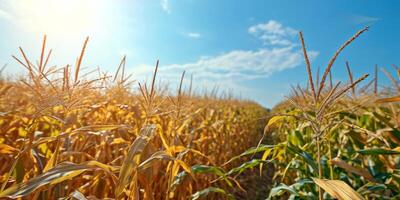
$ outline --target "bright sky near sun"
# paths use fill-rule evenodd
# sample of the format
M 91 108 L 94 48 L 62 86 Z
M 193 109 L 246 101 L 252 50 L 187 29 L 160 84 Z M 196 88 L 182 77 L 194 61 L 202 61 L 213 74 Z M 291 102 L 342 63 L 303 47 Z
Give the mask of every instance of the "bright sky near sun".
M 156 60 L 160 59 L 160 78 L 173 84 L 178 82 L 183 69 L 194 76 L 194 83 L 198 90 L 206 88 L 210 89 L 216 85 L 222 90 L 232 91 L 235 95 L 254 100 L 267 107 L 273 106 L 289 93 L 291 85 L 304 84 L 306 80 L 306 72 L 297 34 L 299 30 L 303 32 L 314 70 L 318 67 L 324 68 L 332 55 L 342 43 L 364 26 L 371 26 L 370 30 L 348 47 L 339 58 L 334 66 L 333 72 L 334 80 L 347 80 L 344 61 L 349 61 L 356 76 L 372 72 L 375 64 L 390 70 L 390 64 L 400 64 L 400 18 L 398 12 L 400 8 L 400 1 L 357 0 L 319 1 L 315 0 L 301 1 L 291 1 L 287 0 L 273 1 L 255 0 L 251 1 L 229 0 L 92 0 L 0 0 L 0 24 L 2 28 L 0 43 L 0 65 L 7 64 L 6 73 L 11 74 L 20 74 L 24 71 L 10 55 L 19 55 L 18 49 L 20 45 L 32 60 L 38 59 L 43 35 L 47 34 L 48 46 L 54 50 L 49 64 L 61 66 L 68 64 L 74 64 L 86 35 L 90 38 L 83 64 L 88 70 L 100 66 L 104 71 L 114 72 L 123 55 L 127 55 L 127 70 L 138 80 L 146 80 L 153 71 Z

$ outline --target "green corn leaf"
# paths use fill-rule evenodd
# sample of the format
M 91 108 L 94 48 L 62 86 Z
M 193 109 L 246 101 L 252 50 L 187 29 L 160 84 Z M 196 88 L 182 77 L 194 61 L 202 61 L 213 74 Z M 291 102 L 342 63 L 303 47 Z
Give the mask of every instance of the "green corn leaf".
M 359 153 L 363 155 L 396 155 L 400 154 L 400 151 L 388 149 L 378 148 L 375 148 L 371 149 L 367 149 L 356 151 Z
M 287 147 L 287 149 L 291 152 L 300 156 L 304 159 L 306 163 L 310 165 L 314 170 L 314 171 L 318 171 L 318 166 L 317 164 L 310 154 L 305 151 L 304 151 L 301 149 L 292 145 L 288 144 Z

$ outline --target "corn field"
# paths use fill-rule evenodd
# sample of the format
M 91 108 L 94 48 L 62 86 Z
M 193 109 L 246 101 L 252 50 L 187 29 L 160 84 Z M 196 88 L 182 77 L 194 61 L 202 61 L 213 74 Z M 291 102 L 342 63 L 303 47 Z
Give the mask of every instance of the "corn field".
M 157 83 L 158 60 L 155 65 L 152 80 L 148 83 L 137 83 L 131 75 L 125 73 L 125 56 L 112 76 L 97 70 L 85 72 L 81 68 L 89 38 L 85 42 L 75 64 L 61 67 L 47 65 L 53 51 L 47 49 L 45 35 L 39 58 L 33 63 L 23 49 L 14 58 L 26 71 L 27 75 L 16 80 L 2 77 L 0 83 L 0 198 L 9 199 L 164 199 L 340 199 L 400 199 L 400 129 L 398 97 L 400 83 L 391 75 L 384 71 L 394 85 L 378 89 L 378 69 L 370 80 L 367 74 L 355 79 L 347 62 L 349 78 L 348 83 L 332 83 L 331 68 L 341 51 L 369 28 L 358 32 L 341 46 L 330 61 L 320 79 L 319 74 L 314 78 L 302 33 L 299 34 L 308 74 L 306 87 L 296 86 L 288 97 L 270 111 L 254 102 L 234 99 L 228 95 L 222 96 L 214 92 L 207 94 L 199 94 L 192 90 L 192 79 L 188 80 L 183 71 L 178 88 L 172 89 Z M 257 185 L 251 190 L 243 176 L 252 179 L 263 176 L 270 181 L 268 190 L 256 195 Z

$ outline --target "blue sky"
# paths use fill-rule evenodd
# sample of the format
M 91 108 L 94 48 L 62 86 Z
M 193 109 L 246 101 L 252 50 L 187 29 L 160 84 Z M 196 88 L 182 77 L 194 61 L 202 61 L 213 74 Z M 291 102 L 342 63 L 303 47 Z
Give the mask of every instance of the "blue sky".
M 390 64 L 400 64 L 399 54 L 400 50 L 400 18 L 398 14 L 400 2 L 392 0 L 384 1 L 348 0 L 328 1 L 296 1 L 282 0 L 278 1 L 202 0 L 117 0 L 113 1 L 97 0 L 72 0 L 68 1 L 54 0 L 0 0 L 0 26 L 2 27 L 0 43 L 0 63 L 9 64 L 5 71 L 9 74 L 23 73 L 23 69 L 10 56 L 18 54 L 18 47 L 22 46 L 32 60 L 36 60 L 39 55 L 43 34 L 47 34 L 49 47 L 53 48 L 53 55 L 49 63 L 60 66 L 74 63 L 86 35 L 91 37 L 83 64 L 88 70 L 100 66 L 104 71 L 114 72 L 122 56 L 127 55 L 127 69 L 139 82 L 148 79 L 154 67 L 156 60 L 160 58 L 160 77 L 164 82 L 177 83 L 183 70 L 194 76 L 196 88 L 211 88 L 216 84 L 221 89 L 232 90 L 236 95 L 256 101 L 265 106 L 270 107 L 280 101 L 290 91 L 290 85 L 302 84 L 306 83 L 306 72 L 297 34 L 299 30 L 303 32 L 314 70 L 319 66 L 323 70 L 330 58 L 340 45 L 356 32 L 367 25 L 372 26 L 369 30 L 343 51 L 333 68 L 334 80 L 347 80 L 345 61 L 349 61 L 356 77 L 373 71 L 375 63 L 392 71 Z

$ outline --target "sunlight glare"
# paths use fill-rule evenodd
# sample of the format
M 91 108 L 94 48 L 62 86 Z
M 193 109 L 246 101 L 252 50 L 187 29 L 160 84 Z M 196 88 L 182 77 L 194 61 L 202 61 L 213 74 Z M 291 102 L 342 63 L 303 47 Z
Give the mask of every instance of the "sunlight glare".
M 38 0 L 34 1 L 30 0 L 26 0 L 22 1 L 15 1 L 13 6 L 16 12 L 16 16 L 22 26 L 30 31 L 41 34 L 48 34 L 60 36 L 69 34 L 77 35 L 93 33 L 100 31 L 98 26 L 102 20 L 102 1 L 86 0 L 70 0 L 66 1 L 62 0 Z

